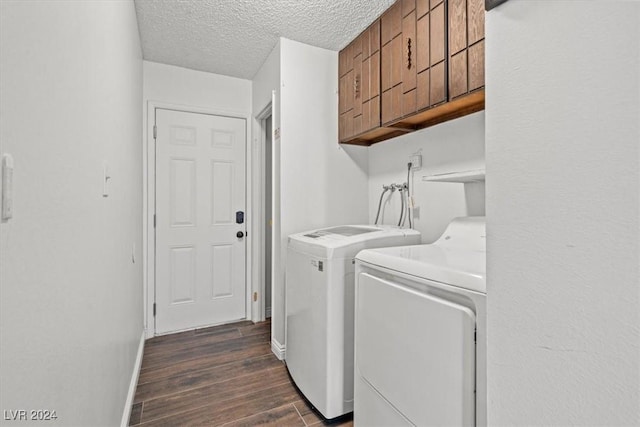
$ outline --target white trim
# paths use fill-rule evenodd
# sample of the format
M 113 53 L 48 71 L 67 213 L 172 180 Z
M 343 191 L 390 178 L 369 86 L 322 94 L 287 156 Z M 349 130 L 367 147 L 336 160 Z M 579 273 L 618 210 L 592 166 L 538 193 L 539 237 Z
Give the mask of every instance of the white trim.
M 265 318 L 270 318 L 271 316 L 271 307 L 267 307 L 265 310 Z
M 121 421 L 121 427 L 126 427 L 128 426 L 138 381 L 144 352 L 145 336 L 145 332 L 143 329 L 141 336 L 134 366 L 129 387 Z
M 265 305 L 266 297 L 266 284 L 264 279 L 266 267 L 265 262 L 265 234 L 264 219 L 266 215 L 265 209 L 266 203 L 264 190 L 259 186 L 254 195 L 256 220 L 255 225 L 255 234 L 258 238 L 254 241 L 256 246 L 255 254 L 256 258 L 254 266 L 257 271 L 257 275 L 254 279 L 254 292 L 258 292 L 259 298 L 253 305 L 253 318 L 257 321 L 264 321 L 270 314 L 267 316 Z M 259 131 L 259 134 L 256 139 L 256 160 L 253 171 L 256 177 L 261 177 L 259 182 L 264 183 L 266 179 L 265 158 L 266 131 L 265 122 L 267 118 L 272 116 L 272 102 L 268 102 L 255 117 Z
M 271 349 L 274 355 L 280 360 L 285 360 L 286 353 L 286 349 L 284 345 L 280 344 L 279 342 L 272 338 L 271 343 Z
M 155 321 L 152 308 L 155 301 L 155 236 L 153 225 L 153 217 L 155 209 L 155 142 L 153 136 L 153 127 L 155 123 L 155 111 L 159 108 L 179 111 L 214 115 L 244 119 L 245 123 L 246 192 L 245 196 L 246 210 L 245 221 L 247 233 L 246 240 L 246 266 L 245 270 L 246 292 L 245 315 L 247 320 L 253 320 L 252 311 L 252 294 L 256 291 L 252 278 L 252 267 L 253 261 L 252 252 L 253 240 L 252 219 L 254 215 L 252 199 L 252 180 L 253 176 L 252 163 L 252 125 L 251 112 L 175 104 L 152 100 L 145 100 L 147 126 L 143 126 L 143 210 L 143 231 L 144 309 L 144 318 L 146 337 L 151 339 L 155 334 Z

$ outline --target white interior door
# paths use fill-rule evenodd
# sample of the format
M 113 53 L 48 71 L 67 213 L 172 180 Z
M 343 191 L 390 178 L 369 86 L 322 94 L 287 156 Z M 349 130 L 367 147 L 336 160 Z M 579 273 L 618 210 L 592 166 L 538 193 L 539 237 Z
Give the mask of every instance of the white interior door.
M 246 233 L 246 218 L 243 224 L 237 223 L 237 212 L 245 212 L 245 119 L 161 109 L 156 110 L 156 334 L 160 334 L 233 321 L 246 318 L 245 239 L 236 233 Z

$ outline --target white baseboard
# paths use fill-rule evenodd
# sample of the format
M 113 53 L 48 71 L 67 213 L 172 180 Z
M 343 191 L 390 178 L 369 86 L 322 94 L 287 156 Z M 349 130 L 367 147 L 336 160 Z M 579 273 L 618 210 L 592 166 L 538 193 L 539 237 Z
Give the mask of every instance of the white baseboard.
M 146 340 L 154 337 L 154 334 L 155 330 L 151 327 L 147 327 L 149 328 L 145 328 L 144 332 Z
M 271 344 L 271 349 L 275 356 L 280 360 L 284 360 L 285 358 L 286 351 L 285 346 L 279 343 L 274 339 L 272 339 Z
M 121 422 L 121 427 L 128 427 L 132 407 L 140 372 L 143 356 L 146 331 L 143 329 L 132 374 L 126 401 Z

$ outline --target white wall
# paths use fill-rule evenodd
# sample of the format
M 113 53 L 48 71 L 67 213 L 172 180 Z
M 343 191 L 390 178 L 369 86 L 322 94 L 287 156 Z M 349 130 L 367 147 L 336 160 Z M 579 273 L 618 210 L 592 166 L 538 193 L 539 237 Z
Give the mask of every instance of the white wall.
M 279 90 L 280 82 L 280 40 L 278 42 L 264 62 L 261 67 L 252 80 L 252 109 L 254 116 L 262 111 L 272 100 L 272 91 Z
M 145 118 L 143 146 L 146 158 L 149 147 L 149 130 L 153 125 L 153 115 L 148 115 L 149 102 L 164 106 L 174 106 L 204 112 L 209 112 L 246 117 L 250 115 L 252 98 L 251 93 L 252 87 L 251 81 L 147 61 L 143 61 L 143 113 Z M 148 336 L 153 336 L 152 316 L 149 309 L 154 301 L 154 272 L 148 270 L 147 265 L 153 265 L 153 252 L 145 252 L 145 283 L 149 284 L 145 288 L 145 326 Z M 147 182 L 149 168 L 153 174 L 153 164 L 148 165 L 145 158 L 143 174 L 146 192 L 144 208 L 147 215 L 145 224 L 144 237 L 148 247 L 153 247 L 153 235 L 147 231 L 147 224 L 152 224 L 153 211 L 146 209 L 154 195 L 154 181 Z M 250 212 L 251 206 L 249 196 L 251 192 L 251 181 L 247 181 L 247 212 Z M 252 153 L 247 150 L 247 170 L 251 170 Z M 247 264 L 251 264 L 251 252 L 247 250 Z M 247 137 L 250 142 L 250 126 Z
M 337 53 L 281 38 L 281 93 L 280 110 L 281 138 L 274 140 L 275 155 L 279 152 L 280 225 L 280 275 L 273 281 L 274 297 L 272 312 L 274 327 L 274 339 L 281 344 L 285 343 L 284 306 L 277 303 L 284 300 L 285 289 L 284 272 L 286 264 L 287 235 L 315 228 L 339 224 L 364 223 L 368 221 L 367 205 L 368 201 L 367 176 L 367 149 L 363 147 L 343 147 L 338 144 Z
M 640 425 L 640 37 L 640 2 L 510 1 L 487 13 L 487 109 L 486 162 L 487 166 L 488 396 L 488 420 L 490 425 Z
M 251 94 L 252 86 L 251 81 L 168 65 L 143 60 L 144 80 L 144 100 L 159 101 L 178 105 L 202 107 L 214 110 L 232 111 L 246 113 L 251 110 Z
M 0 6 L 0 151 L 14 155 L 14 218 L 0 225 L 1 236 L 0 407 L 4 410 L 55 409 L 58 420 L 47 425 L 120 425 L 142 331 L 142 175 L 141 124 L 142 60 L 133 2 L 101 2 L 1 1 Z M 111 177 L 109 197 L 103 198 L 103 165 L 107 162 Z M 16 425 L 30 424 L 19 420 Z
M 452 219 L 459 216 L 484 215 L 484 183 L 465 184 L 457 183 L 424 182 L 422 176 L 479 169 L 484 169 L 484 112 L 474 114 L 372 145 L 369 149 L 369 220 L 372 225 L 375 221 L 383 185 L 394 183 L 401 184 L 407 181 L 407 165 L 410 155 L 417 153 L 422 154 L 422 168 L 411 172 L 410 184 L 415 206 L 412 211 L 413 219 L 413 228 L 421 232 L 423 243 L 431 243 L 439 237 Z M 388 192 L 384 195 L 379 224 L 398 225 L 401 204 L 399 192 Z M 404 225 L 408 227 L 408 220 Z

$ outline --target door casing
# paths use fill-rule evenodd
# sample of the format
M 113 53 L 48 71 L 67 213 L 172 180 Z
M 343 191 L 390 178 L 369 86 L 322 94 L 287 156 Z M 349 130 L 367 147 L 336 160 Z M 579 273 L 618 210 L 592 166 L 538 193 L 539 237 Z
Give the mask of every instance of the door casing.
M 257 247 L 256 248 L 254 270 L 256 274 L 254 280 L 259 295 L 257 309 L 254 315 L 255 321 L 264 321 L 266 317 L 265 295 L 266 291 L 266 285 L 264 279 L 266 270 L 265 259 L 265 251 L 266 231 L 263 219 L 267 216 L 265 195 L 261 189 L 266 177 L 265 163 L 266 159 L 265 147 L 266 141 L 266 126 L 265 121 L 271 117 L 273 107 L 270 101 L 255 117 L 259 131 L 257 142 L 254 170 L 253 171 L 260 180 L 256 189 L 255 208 L 255 235 Z M 273 271 L 273 257 L 271 269 Z M 271 299 L 273 305 L 273 293 Z
M 155 232 L 154 225 L 155 203 L 155 141 L 153 128 L 155 124 L 155 113 L 157 108 L 194 113 L 199 113 L 245 119 L 246 169 L 246 193 L 245 198 L 246 214 L 245 218 L 247 234 L 246 239 L 246 262 L 245 266 L 247 311 L 247 320 L 258 321 L 253 313 L 257 311 L 254 306 L 259 303 L 253 301 L 252 296 L 254 292 L 261 290 L 254 288 L 259 285 L 252 278 L 253 265 L 254 261 L 252 254 L 253 238 L 254 233 L 252 228 L 254 214 L 252 178 L 254 174 L 252 157 L 253 157 L 251 128 L 252 118 L 250 112 L 229 110 L 214 109 L 203 107 L 179 105 L 149 100 L 146 106 L 146 124 L 143 128 L 143 262 L 143 283 L 144 321 L 145 337 L 150 338 L 156 335 L 153 308 L 155 301 Z

